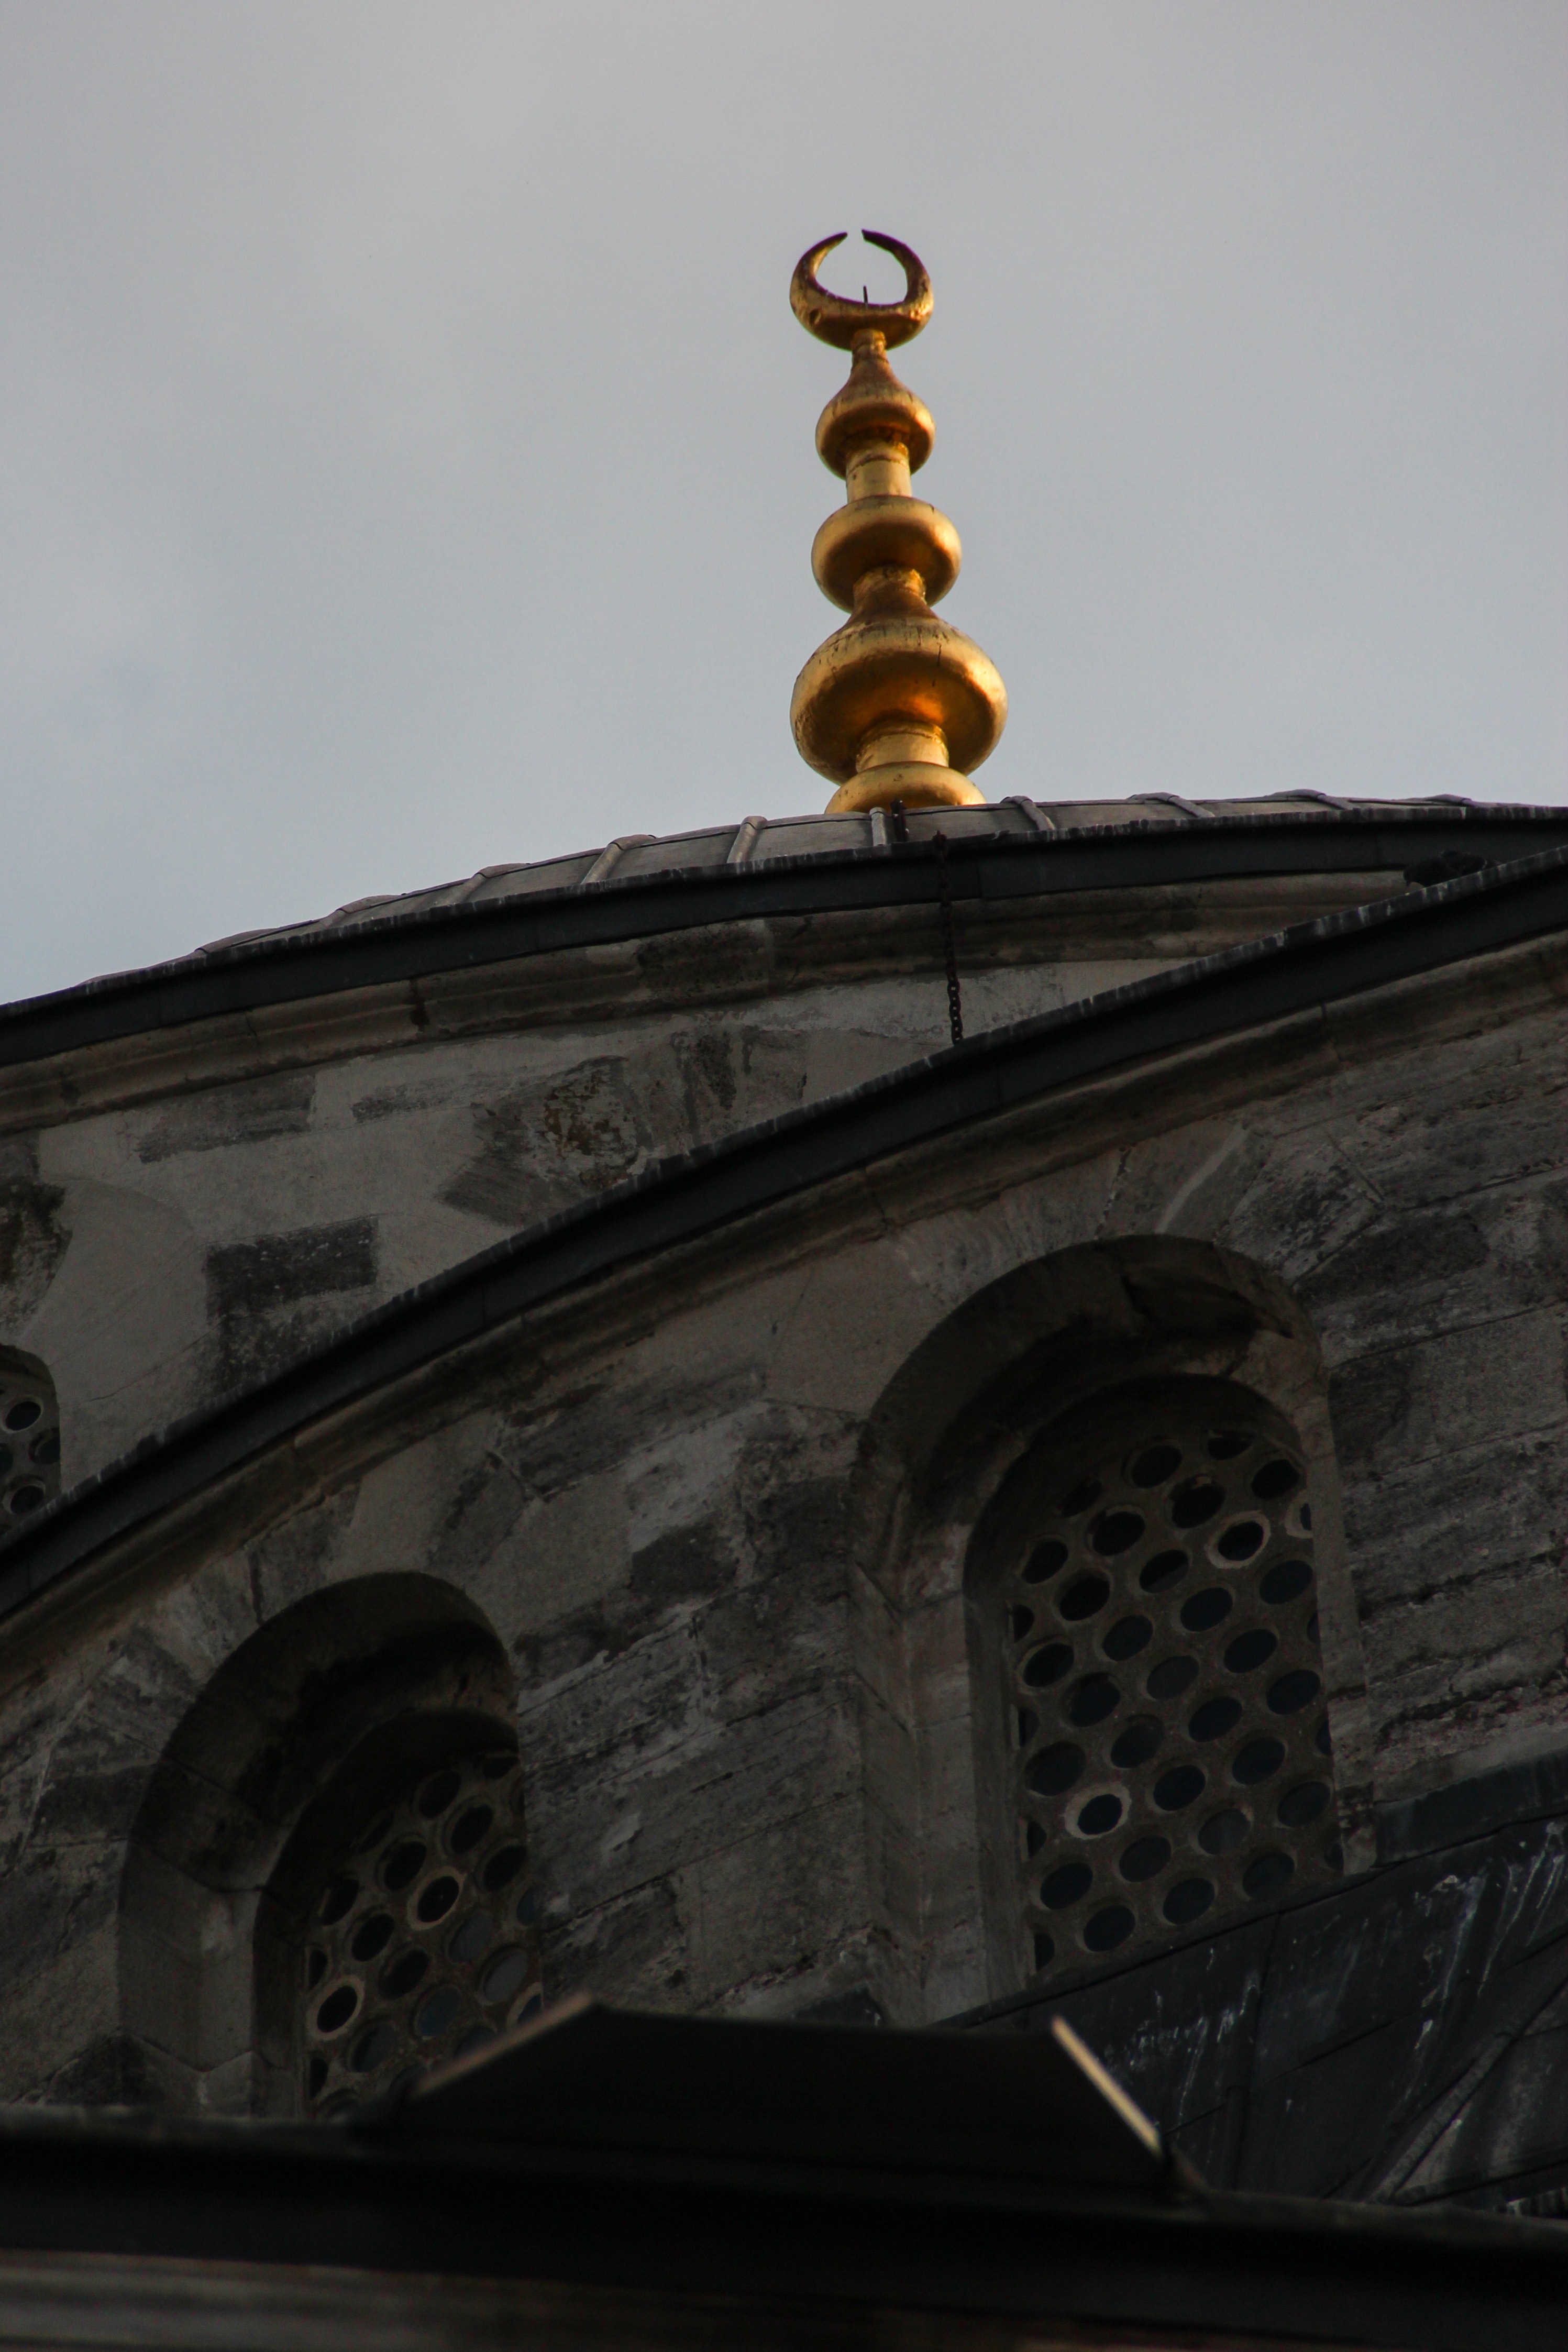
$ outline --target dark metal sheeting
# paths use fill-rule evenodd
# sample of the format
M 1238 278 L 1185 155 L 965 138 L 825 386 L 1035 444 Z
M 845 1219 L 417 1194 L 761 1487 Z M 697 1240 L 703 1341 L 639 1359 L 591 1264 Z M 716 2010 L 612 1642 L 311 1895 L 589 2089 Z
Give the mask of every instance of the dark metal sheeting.
M 1568 1758 L 1508 1768 L 1382 1812 L 1378 1871 L 1263 1906 L 1118 1964 L 1103 1964 L 954 2020 L 954 2026 L 1009 2039 L 1051 2030 L 1065 2016 L 1212 2184 L 1285 2195 L 1494 2208 L 1541 2196 L 1568 2206 Z

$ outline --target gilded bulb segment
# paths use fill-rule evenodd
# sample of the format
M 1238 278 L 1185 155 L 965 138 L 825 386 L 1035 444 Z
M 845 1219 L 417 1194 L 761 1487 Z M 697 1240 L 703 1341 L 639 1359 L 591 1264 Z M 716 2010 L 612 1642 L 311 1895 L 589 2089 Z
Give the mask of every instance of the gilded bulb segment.
M 833 511 L 818 530 L 812 549 L 812 568 L 818 585 L 829 599 L 847 610 L 855 607 L 857 582 L 875 569 L 889 566 L 904 567 L 918 576 L 925 603 L 934 604 L 945 595 L 958 576 L 963 556 L 958 534 L 951 521 L 935 508 L 910 496 L 863 497 Z
M 963 557 L 958 534 L 941 510 L 911 495 L 910 477 L 930 457 L 935 430 L 926 405 L 893 374 L 887 348 L 921 331 L 932 308 L 929 278 L 910 248 L 868 231 L 868 239 L 894 253 L 906 268 L 904 302 L 882 306 L 833 295 L 816 283 L 816 268 L 840 237 L 809 249 L 795 272 L 791 300 L 803 324 L 821 340 L 853 354 L 849 379 L 822 412 L 816 438 L 824 463 L 846 480 L 847 502 L 821 525 L 812 549 L 813 572 L 824 593 L 851 616 L 809 659 L 796 679 L 791 724 L 803 759 L 839 784 L 829 809 L 972 804 L 984 799 L 966 773 L 993 750 L 1006 719 L 1006 696 L 1001 678 L 981 648 L 930 609 L 954 584 Z
M 898 463 L 900 452 L 908 473 L 919 470 L 927 461 L 934 443 L 934 423 L 927 407 L 891 371 L 880 331 L 868 331 L 857 339 L 850 377 L 821 412 L 816 429 L 816 446 L 825 466 L 843 478 L 856 462 Z

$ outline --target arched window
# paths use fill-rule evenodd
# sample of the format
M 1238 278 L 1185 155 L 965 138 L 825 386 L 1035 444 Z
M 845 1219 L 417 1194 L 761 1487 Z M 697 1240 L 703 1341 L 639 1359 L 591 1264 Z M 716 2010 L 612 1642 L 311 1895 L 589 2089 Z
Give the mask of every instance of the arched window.
M 353 1810 L 336 1850 L 321 1856 L 320 1811 L 311 1843 L 319 1856 L 292 1905 L 296 2032 L 300 2105 L 306 2116 L 330 2117 L 406 2081 L 434 2063 L 465 2054 L 535 2012 L 542 2004 L 533 1896 L 529 1879 L 521 1768 L 514 1748 L 491 1745 L 384 1777 L 384 1796 Z
M 60 1490 L 60 1436 L 58 1404 L 53 1382 L 40 1360 L 6 1348 L 0 1350 L 0 1530 L 36 1511 Z
M 1253 1394 L 1221 1381 L 1192 1380 L 1110 1396 L 1050 1431 L 1009 1481 L 969 1603 L 990 1701 L 980 1729 L 993 1754 L 985 1779 L 1004 1820 L 1021 1978 L 1052 1976 L 1331 1876 L 1342 1867 L 1321 1660 L 1311 1519 L 1301 1448 L 1286 1423 Z
M 290 1601 L 232 1650 L 173 1728 L 152 1767 L 132 1832 L 121 1887 L 121 2076 L 130 2097 L 186 2112 L 292 2117 L 332 2114 L 387 2088 L 406 2068 L 442 2060 L 521 2018 L 538 1995 L 539 1972 L 515 1728 L 515 1680 L 496 1631 L 461 1591 L 431 1576 L 388 1572 L 340 1581 Z

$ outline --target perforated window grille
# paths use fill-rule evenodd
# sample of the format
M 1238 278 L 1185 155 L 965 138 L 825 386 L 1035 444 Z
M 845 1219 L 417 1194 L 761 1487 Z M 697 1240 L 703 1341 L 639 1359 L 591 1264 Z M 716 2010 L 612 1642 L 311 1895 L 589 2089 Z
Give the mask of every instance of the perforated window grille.
M 57 1402 L 49 1382 L 0 1360 L 0 1528 L 34 1512 L 60 1491 L 60 1441 Z
M 472 2051 L 541 2007 L 537 1943 L 523 1832 L 521 1774 L 514 1752 L 459 1757 L 424 1774 L 366 1822 L 316 1896 L 302 1965 L 300 2032 L 305 2113 L 320 2118 L 341 2113 L 446 2059 Z
M 1080 1448 L 994 1592 L 1012 1743 L 1012 1811 L 1027 1964 L 1050 1975 L 1277 1895 L 1292 1883 L 1327 1879 L 1342 1867 L 1319 1652 L 1312 1538 L 1300 1453 L 1247 1421 L 1180 1420 L 1156 1407 L 1121 1425 L 1121 1443 Z

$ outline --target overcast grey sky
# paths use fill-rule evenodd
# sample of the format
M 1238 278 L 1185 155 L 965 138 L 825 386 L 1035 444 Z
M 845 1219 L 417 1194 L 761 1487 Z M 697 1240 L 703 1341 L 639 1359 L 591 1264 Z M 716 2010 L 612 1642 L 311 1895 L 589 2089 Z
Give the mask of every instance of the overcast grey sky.
M 9 842 L 0 995 L 26 994 L 358 898 L 641 832 L 821 807 L 827 789 L 793 754 L 786 715 L 794 673 L 835 620 L 809 578 L 810 537 L 840 490 L 815 458 L 813 425 L 843 366 L 793 322 L 786 282 L 807 242 L 867 224 L 913 242 L 933 272 L 936 318 L 898 365 L 936 412 L 938 447 L 919 485 L 960 527 L 966 570 L 944 610 L 997 660 L 1013 699 L 1008 734 L 978 781 L 994 797 L 1274 791 L 1568 800 L 1568 12 L 1559 0 L 0 0 L 0 713 Z M 852 240 L 836 282 L 893 291 L 898 273 Z

